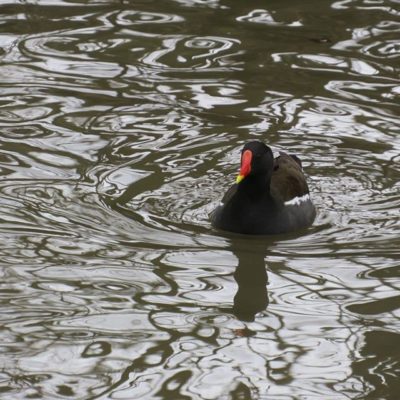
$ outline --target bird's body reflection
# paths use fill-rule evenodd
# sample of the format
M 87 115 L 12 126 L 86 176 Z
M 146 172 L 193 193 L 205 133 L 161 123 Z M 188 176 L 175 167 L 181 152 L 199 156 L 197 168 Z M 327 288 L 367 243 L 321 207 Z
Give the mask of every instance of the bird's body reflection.
M 253 245 L 249 247 L 245 246 L 248 242 L 246 241 L 232 240 L 232 251 L 238 259 L 238 265 L 234 274 L 234 277 L 238 285 L 238 289 L 233 302 L 233 312 L 236 317 L 243 321 L 250 322 L 255 320 L 255 315 L 260 312 L 265 310 L 269 304 L 267 289 L 268 278 L 267 273 L 267 269 L 265 263 L 265 258 L 267 247 L 265 244 L 261 244 Z

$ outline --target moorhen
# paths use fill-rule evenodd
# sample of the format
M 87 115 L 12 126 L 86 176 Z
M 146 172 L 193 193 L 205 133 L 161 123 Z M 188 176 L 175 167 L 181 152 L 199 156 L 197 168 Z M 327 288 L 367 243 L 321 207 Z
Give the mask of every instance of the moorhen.
M 234 185 L 227 191 L 218 207 L 211 214 L 212 225 L 221 230 L 245 234 L 279 234 L 294 231 L 311 225 L 316 215 L 315 208 L 310 198 L 308 185 L 304 176 L 300 159 L 296 156 L 287 154 L 283 152 L 275 159 L 270 148 L 260 141 L 251 141 L 244 146 L 241 155 L 241 165 L 239 174 Z

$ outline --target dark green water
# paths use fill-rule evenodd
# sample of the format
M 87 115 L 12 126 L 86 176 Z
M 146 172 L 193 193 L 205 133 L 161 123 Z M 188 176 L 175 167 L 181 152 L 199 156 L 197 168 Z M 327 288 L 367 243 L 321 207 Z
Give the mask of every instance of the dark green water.
M 400 223 L 400 2 L 394 0 L 232 1 L 222 0 L 110 1 L 37 0 L 15 1 L 0 0 L 0 399 L 9 399 L 330 400 L 400 400 Z M 226 236 L 211 229 L 208 216 L 236 176 L 239 152 L 244 142 L 254 138 L 265 140 L 274 150 L 287 149 L 302 159 L 319 216 L 312 228 L 294 235 L 257 239 Z

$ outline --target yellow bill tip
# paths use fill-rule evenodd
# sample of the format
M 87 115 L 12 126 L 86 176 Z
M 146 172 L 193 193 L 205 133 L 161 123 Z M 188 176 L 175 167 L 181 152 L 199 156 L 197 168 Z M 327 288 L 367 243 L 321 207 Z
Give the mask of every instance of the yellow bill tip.
M 238 184 L 243 180 L 245 176 L 240 174 L 239 174 L 236 179 L 236 183 Z

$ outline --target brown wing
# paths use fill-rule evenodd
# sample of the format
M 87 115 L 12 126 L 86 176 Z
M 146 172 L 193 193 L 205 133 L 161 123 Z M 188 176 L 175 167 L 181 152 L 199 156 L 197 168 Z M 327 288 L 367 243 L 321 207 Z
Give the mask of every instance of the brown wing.
M 280 154 L 274 161 L 274 169 L 271 180 L 271 195 L 279 201 L 284 202 L 288 201 L 296 197 L 302 196 L 310 192 L 301 166 L 301 160 L 296 156 L 294 157 L 281 151 Z

